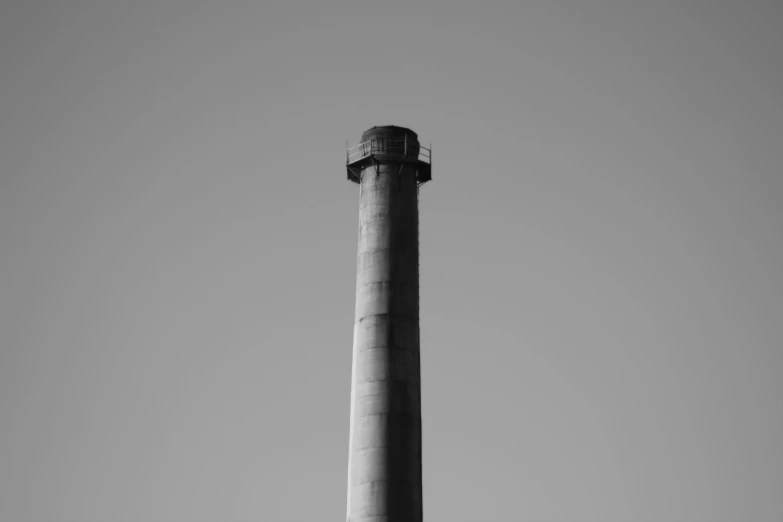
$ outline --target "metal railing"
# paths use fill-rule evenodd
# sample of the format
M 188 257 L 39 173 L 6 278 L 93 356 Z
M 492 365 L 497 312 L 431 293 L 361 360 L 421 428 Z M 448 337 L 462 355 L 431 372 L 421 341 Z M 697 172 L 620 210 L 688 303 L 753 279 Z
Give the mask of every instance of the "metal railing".
M 408 138 L 401 138 L 379 137 L 364 142 L 352 147 L 347 147 L 347 165 L 370 156 L 378 154 L 395 156 L 396 155 L 405 158 L 409 157 Z M 419 145 L 419 151 L 416 159 L 431 164 L 431 147 L 429 148 Z

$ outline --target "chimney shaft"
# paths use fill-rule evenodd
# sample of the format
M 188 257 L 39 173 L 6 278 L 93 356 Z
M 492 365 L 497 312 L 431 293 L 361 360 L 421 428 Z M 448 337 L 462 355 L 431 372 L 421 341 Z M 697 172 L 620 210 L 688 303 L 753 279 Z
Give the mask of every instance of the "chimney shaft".
M 347 522 L 422 522 L 422 469 L 421 390 L 419 344 L 418 186 L 429 178 L 429 162 L 420 160 L 421 150 L 415 133 L 405 128 L 374 127 L 363 134 L 361 145 L 348 150 L 348 177 L 360 185 L 360 205 L 355 319 L 353 343 Z

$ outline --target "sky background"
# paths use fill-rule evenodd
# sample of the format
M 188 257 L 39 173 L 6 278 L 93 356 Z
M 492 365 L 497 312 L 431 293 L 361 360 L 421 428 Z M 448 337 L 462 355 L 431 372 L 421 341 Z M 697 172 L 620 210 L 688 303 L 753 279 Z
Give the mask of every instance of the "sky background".
M 775 0 L 543 0 L 496 2 L 3 0 L 0 11 L 0 522 L 337 522 L 345 518 L 352 330 L 358 217 L 358 188 L 344 178 L 345 143 L 375 124 L 411 127 L 433 150 L 433 181 L 420 191 L 425 521 L 430 522 L 781 522 L 783 515 L 783 6 Z

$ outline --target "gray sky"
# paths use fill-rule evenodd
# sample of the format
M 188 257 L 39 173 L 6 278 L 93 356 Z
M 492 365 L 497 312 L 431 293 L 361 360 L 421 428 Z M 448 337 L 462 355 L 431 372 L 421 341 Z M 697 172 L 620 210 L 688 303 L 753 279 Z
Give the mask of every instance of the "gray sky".
M 420 195 L 425 518 L 430 522 L 779 522 L 783 517 L 783 69 L 783 8 L 774 0 L 708 1 L 349 2 L 4 0 L 0 13 L 0 522 L 290 522 L 344 519 L 358 192 L 344 177 L 344 144 L 372 125 L 407 125 L 433 144 L 434 180 Z

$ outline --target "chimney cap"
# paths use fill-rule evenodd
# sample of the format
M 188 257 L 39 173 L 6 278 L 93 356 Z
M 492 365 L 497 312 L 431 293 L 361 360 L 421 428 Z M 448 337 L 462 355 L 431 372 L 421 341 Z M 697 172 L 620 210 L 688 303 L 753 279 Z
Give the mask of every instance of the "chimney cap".
M 361 138 L 361 142 L 367 141 L 377 136 L 394 137 L 402 138 L 406 136 L 412 138 L 418 142 L 418 137 L 416 133 L 410 129 L 403 127 L 391 125 L 384 125 L 382 126 L 374 126 L 364 132 Z

